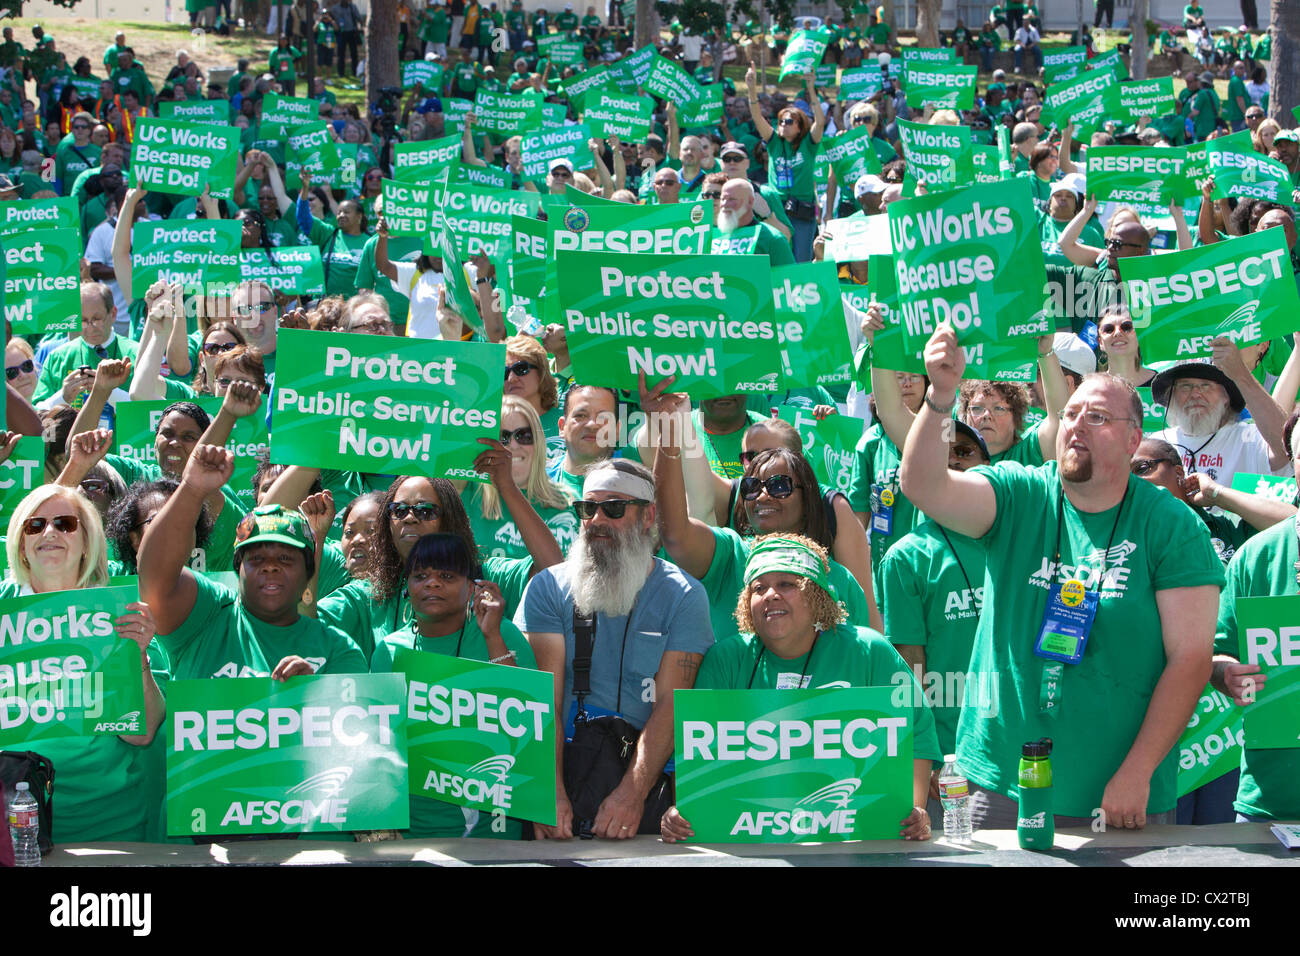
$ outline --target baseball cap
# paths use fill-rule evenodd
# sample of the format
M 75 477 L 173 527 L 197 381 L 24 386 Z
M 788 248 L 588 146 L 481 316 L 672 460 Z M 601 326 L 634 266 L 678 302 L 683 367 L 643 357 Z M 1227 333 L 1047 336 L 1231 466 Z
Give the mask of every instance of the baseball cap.
M 1227 392 L 1231 409 L 1236 412 L 1242 411 L 1245 406 L 1244 399 L 1239 389 L 1225 373 L 1208 361 L 1194 361 L 1176 365 L 1161 372 L 1151 381 L 1152 397 L 1156 403 L 1168 406 L 1171 390 L 1176 380 L 1188 378 L 1207 380 L 1221 385 Z
M 865 174 L 856 181 L 854 193 L 856 199 L 861 199 L 864 195 L 871 194 L 879 194 L 884 192 L 888 184 L 883 181 L 880 177 L 874 174 Z
M 0 174 L 0 192 L 7 192 L 19 189 L 20 187 L 14 184 L 8 175 Z
M 1096 372 L 1096 353 L 1077 335 L 1070 333 L 1056 333 L 1053 338 L 1053 350 L 1062 368 L 1081 376 Z
M 1300 144 L 1300 133 L 1293 129 L 1281 129 L 1274 137 L 1274 143 L 1281 141 L 1285 141 L 1294 142 Z
M 573 161 L 566 157 L 560 157 L 556 159 L 549 165 L 548 170 L 553 170 L 556 168 L 562 167 L 572 172 L 574 171 Z
M 1086 178 L 1083 174 L 1071 173 L 1064 176 L 1052 184 L 1049 194 L 1053 194 L 1059 191 L 1069 191 L 1078 194 L 1086 195 Z
M 995 82 L 1005 80 L 1006 75 L 1004 70 L 999 68 L 993 71 L 992 77 Z
M 1199 77 L 1201 82 L 1206 85 L 1213 86 L 1215 79 L 1213 72 L 1207 70 L 1201 73 Z
M 991 456 L 988 450 L 986 442 L 984 438 L 980 432 L 966 423 L 959 420 L 953 420 L 953 424 L 957 432 L 976 443 L 986 460 L 991 460 Z
M 730 154 L 738 153 L 748 159 L 748 151 L 743 143 L 736 141 L 729 141 L 722 146 L 719 152 L 720 158 L 724 159 Z
M 236 527 L 234 550 L 237 554 L 240 549 L 252 544 L 277 543 L 304 550 L 314 555 L 315 541 L 313 533 L 302 513 L 277 504 L 259 506 L 244 516 Z

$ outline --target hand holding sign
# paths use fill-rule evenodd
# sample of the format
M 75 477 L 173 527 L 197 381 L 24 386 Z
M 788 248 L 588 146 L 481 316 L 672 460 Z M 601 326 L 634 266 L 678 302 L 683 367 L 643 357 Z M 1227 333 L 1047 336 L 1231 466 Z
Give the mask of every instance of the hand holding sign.
M 490 438 L 479 438 L 478 442 L 490 447 L 475 458 L 473 466 L 475 471 L 488 475 L 494 486 L 499 488 L 513 482 L 512 469 L 513 453 L 498 440 Z
M 915 840 L 922 841 L 929 840 L 931 836 L 931 824 L 928 812 L 924 807 L 913 807 L 911 814 L 900 822 L 901 829 L 900 836 L 907 840 Z
M 675 805 L 667 810 L 661 820 L 661 837 L 664 843 L 672 843 L 687 840 L 694 836 L 694 832 L 690 826 L 689 822 L 684 819 Z
M 156 632 L 156 624 L 148 604 L 138 601 L 127 604 L 125 613 L 116 619 L 115 626 L 118 636 L 136 643 L 143 655 Z
M 273 680 L 284 682 L 293 677 L 315 675 L 315 669 L 313 665 L 299 656 L 291 655 L 282 659 L 276 666 L 271 675 Z
M 1223 665 L 1223 684 L 1236 705 L 1243 706 L 1255 702 L 1268 677 L 1262 673 L 1260 665 L 1235 662 L 1228 662 Z

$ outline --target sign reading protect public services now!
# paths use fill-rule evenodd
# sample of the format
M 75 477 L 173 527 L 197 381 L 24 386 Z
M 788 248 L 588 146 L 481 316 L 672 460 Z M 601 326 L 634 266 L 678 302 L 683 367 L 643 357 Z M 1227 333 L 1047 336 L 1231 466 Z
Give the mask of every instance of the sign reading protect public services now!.
M 285 682 L 256 678 L 177 681 L 169 685 L 167 696 L 167 827 L 169 836 L 402 829 L 409 827 L 409 801 L 405 798 L 407 770 L 404 709 L 405 681 L 397 674 L 297 677 Z
M 280 333 L 271 448 L 272 462 L 364 472 L 484 480 L 472 467 L 475 457 L 486 448 L 476 439 L 497 436 L 503 389 L 504 345 L 413 339 L 285 329 Z
M 820 842 L 898 838 L 900 822 L 912 811 L 913 747 L 912 711 L 892 703 L 892 688 L 823 688 L 778 690 L 677 690 L 673 698 L 676 727 L 676 791 L 678 811 L 691 826 L 697 842 Z
M 409 748 L 409 792 L 413 795 L 549 825 L 556 824 L 555 728 L 553 679 L 549 672 L 511 667 L 404 649 L 395 654 L 393 669 L 407 678 L 407 728 Z

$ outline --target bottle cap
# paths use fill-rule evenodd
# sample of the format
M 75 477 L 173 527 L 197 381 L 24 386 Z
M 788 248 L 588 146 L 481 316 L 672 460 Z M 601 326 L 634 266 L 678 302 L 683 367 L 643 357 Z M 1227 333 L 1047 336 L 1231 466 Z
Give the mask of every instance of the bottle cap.
M 944 763 L 950 762 L 954 762 L 958 759 L 955 754 L 947 754 L 943 756 Z
M 1025 743 L 1022 748 L 1022 756 L 1030 758 L 1042 758 L 1050 755 L 1052 747 L 1052 742 L 1050 738 L 1041 738 L 1038 740 Z
M 21 781 L 16 784 L 15 789 L 16 792 L 29 791 L 30 789 L 29 783 L 25 781 Z

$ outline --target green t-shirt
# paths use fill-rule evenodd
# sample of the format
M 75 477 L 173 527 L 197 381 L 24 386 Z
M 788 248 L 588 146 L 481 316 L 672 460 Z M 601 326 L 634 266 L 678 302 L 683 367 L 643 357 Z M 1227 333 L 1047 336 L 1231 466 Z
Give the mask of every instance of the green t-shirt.
M 295 60 L 302 56 L 302 52 L 291 47 L 286 50 L 276 49 L 272 51 L 269 57 L 269 65 L 271 74 L 278 80 L 292 82 L 296 81 Z
M 757 254 L 766 255 L 770 258 L 772 266 L 793 265 L 795 261 L 790 243 L 772 227 L 762 222 L 755 222 L 748 226 L 739 228 L 728 235 L 716 229 L 712 233 L 710 253 L 716 255 L 739 254 Z
M 815 166 L 818 145 L 814 143 L 810 134 L 803 137 L 797 147 L 793 147 L 775 132 L 767 142 L 768 154 L 768 181 L 783 197 L 810 202 L 816 202 Z
M 1166 665 L 1156 593 L 1161 590 L 1206 585 L 1222 587 L 1223 571 L 1204 525 L 1181 502 L 1140 478 L 1130 477 L 1124 502 L 1101 513 L 1081 513 L 1065 500 L 1060 523 L 1056 514 L 1062 495 L 1056 462 L 1030 469 L 1011 462 L 973 469 L 990 483 L 996 499 L 996 517 L 981 541 L 988 555 L 983 604 L 970 670 L 989 689 L 989 708 L 963 708 L 958 727 L 958 757 L 970 780 L 1016 800 L 1021 744 L 1045 736 L 1053 739 L 1055 813 L 1086 818 L 1100 805 L 1104 788 L 1126 757 L 1147 714 L 1152 692 Z M 1075 577 L 1095 593 L 1104 563 L 1100 602 L 1082 661 L 1064 666 L 1056 687 L 1055 716 L 1043 712 L 1040 695 L 1054 663 L 1031 653 L 1044 618 L 1049 585 Z M 1173 748 L 1152 774 L 1148 813 L 1166 812 L 1176 804 L 1177 748 Z M 1061 567 L 1053 574 L 1052 561 L 1059 530 Z
M 878 422 L 869 427 L 856 446 L 850 488 L 847 497 L 854 512 L 869 514 L 867 528 L 871 544 L 873 583 L 876 599 L 883 612 L 885 599 L 880 576 L 880 562 L 893 544 L 908 534 L 924 517 L 902 493 L 899 478 L 901 463 L 900 451 L 884 431 L 883 426 Z M 889 491 L 893 498 L 892 506 L 884 505 L 884 491 Z M 892 507 L 892 525 L 888 521 L 884 507 Z M 872 510 L 873 503 L 877 504 L 877 511 Z
M 308 237 L 311 243 L 320 247 L 325 274 L 327 295 L 340 295 L 347 298 L 355 294 L 357 289 L 357 275 L 364 247 L 371 237 L 363 232 L 356 235 L 350 235 L 313 217 L 311 230 Z
M 323 547 L 318 577 L 318 600 L 353 582 L 353 577 L 348 573 L 345 557 L 340 546 L 328 540 Z
M 735 431 L 723 434 L 717 434 L 707 431 L 703 423 L 702 410 L 697 407 L 692 413 L 692 424 L 703 447 L 711 469 L 717 474 L 727 479 L 743 477 L 744 468 L 740 461 L 740 454 L 744 433 L 750 425 L 765 420 L 767 416 L 746 410 L 747 422 Z
M 64 195 L 71 195 L 71 191 L 77 177 L 84 171 L 99 166 L 101 149 L 97 145 L 90 143 L 84 146 L 76 146 L 70 133 L 57 146 L 55 154 L 55 178 L 61 183 Z
M 159 635 L 159 639 L 170 657 L 173 679 L 198 679 L 218 677 L 268 676 L 285 656 L 298 655 L 315 666 L 319 674 L 366 673 L 366 661 L 358 647 L 344 632 L 309 617 L 299 617 L 293 624 L 283 627 L 267 624 L 246 611 L 238 596 L 222 585 L 200 574 L 195 574 L 196 598 L 193 609 L 182 625 L 168 635 Z
M 890 38 L 890 28 L 888 24 L 883 22 L 878 22 L 868 27 L 866 32 L 872 43 L 878 45 L 888 45 Z
M 750 547 L 754 539 L 743 537 L 731 528 L 710 528 L 714 538 L 714 554 L 709 569 L 700 579 L 709 599 L 710 615 L 715 639 L 719 641 L 728 636 L 738 634 L 738 629 L 734 615 L 740 595 L 744 588 L 744 575 Z M 845 605 L 848 624 L 865 626 L 868 621 L 867 603 L 863 590 L 848 570 L 832 559 L 830 563 L 829 581 L 835 589 L 838 601 Z M 820 501 L 812 506 L 819 508 Z
M 1244 121 L 1244 112 L 1238 104 L 1238 98 L 1249 107 L 1252 102 L 1251 98 L 1245 87 L 1244 81 L 1234 73 L 1229 79 L 1226 103 L 1224 105 L 1224 118 L 1230 123 L 1238 123 Z
M 1227 582 L 1221 597 L 1214 652 L 1240 658 L 1240 645 L 1236 601 L 1245 597 L 1288 596 L 1300 593 L 1296 580 L 1295 565 L 1300 559 L 1293 520 L 1285 520 L 1255 535 L 1237 551 L 1227 570 Z M 1267 749 L 1247 748 L 1243 750 L 1240 781 L 1234 807 L 1239 813 L 1276 819 L 1300 819 L 1300 749 Z
M 1060 235 L 1065 231 L 1068 221 L 1063 223 L 1056 220 L 1045 211 L 1037 213 L 1041 244 L 1045 261 L 1064 267 L 1073 265 L 1061 252 L 1059 242 Z M 1097 248 L 1104 248 L 1105 242 L 1104 233 L 1095 218 L 1086 223 L 1077 240 L 1081 244 Z
M 994 465 L 1004 462 L 1014 462 L 1030 467 L 1037 467 L 1044 463 L 1038 430 L 1043 422 L 1039 423 L 1025 430 L 1007 450 L 990 456 L 990 463 Z
M 983 596 L 985 559 L 982 547 L 971 538 L 942 529 L 936 522 L 925 520 L 891 547 L 881 562 L 880 575 L 886 596 L 885 631 L 893 645 L 920 645 L 926 650 L 925 674 L 918 676 L 934 714 L 942 754 L 955 753 L 956 731 L 962 697 L 952 689 L 964 687 Z M 978 688 L 971 688 L 971 699 L 977 701 Z
M 462 493 L 462 498 L 476 542 L 483 556 L 523 558 L 528 556 L 528 552 L 513 520 L 503 505 L 502 517 L 495 520 L 484 517 L 479 492 L 485 486 L 472 481 Z M 550 529 L 562 551 L 567 554 L 580 531 L 577 517 L 572 509 L 553 509 L 534 503 L 534 508 Z
M 109 359 L 118 360 L 125 358 L 136 359 L 137 343 L 116 334 L 105 347 L 103 357 L 82 338 L 77 338 L 49 353 L 41 372 L 32 400 L 37 403 L 62 390 L 64 380 L 69 372 L 81 366 L 97 367 L 100 361 Z
M 421 27 L 421 39 L 427 43 L 444 44 L 449 40 L 450 27 L 446 10 L 442 5 L 433 8 L 426 13 L 426 17 Z

